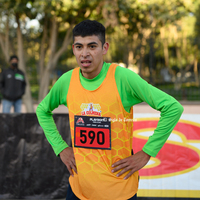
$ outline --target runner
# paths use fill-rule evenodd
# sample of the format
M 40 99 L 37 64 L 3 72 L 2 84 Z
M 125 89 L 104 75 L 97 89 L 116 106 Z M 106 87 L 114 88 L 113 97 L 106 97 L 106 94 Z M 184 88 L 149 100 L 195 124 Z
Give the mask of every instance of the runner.
M 70 185 L 67 192 L 67 200 L 81 199 L 82 200 L 118 200 L 137 199 L 136 195 L 138 188 L 138 170 L 145 166 L 149 160 L 151 156 L 155 157 L 166 141 L 179 119 L 183 111 L 183 107 L 172 97 L 154 87 L 141 78 L 136 74 L 128 69 L 109 63 L 104 62 L 103 56 L 108 52 L 109 45 L 105 40 L 105 27 L 100 23 L 96 21 L 84 20 L 74 27 L 73 32 L 73 43 L 72 48 L 77 61 L 78 67 L 62 75 L 54 85 L 49 93 L 39 105 L 36 111 L 40 125 L 42 126 L 43 130 L 56 155 L 60 157 L 71 175 L 69 181 Z M 153 135 L 148 140 L 142 149 L 138 152 L 132 152 L 133 125 L 133 106 L 142 102 L 146 102 L 153 108 L 161 112 L 161 116 Z M 52 111 L 62 104 L 68 107 L 72 142 L 72 148 L 68 146 L 59 133 L 53 120 L 52 115 Z

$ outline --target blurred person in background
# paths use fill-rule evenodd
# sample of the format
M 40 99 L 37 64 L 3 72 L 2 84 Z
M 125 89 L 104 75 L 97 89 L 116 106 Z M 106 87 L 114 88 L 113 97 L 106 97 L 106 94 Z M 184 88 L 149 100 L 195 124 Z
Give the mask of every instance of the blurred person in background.
M 5 113 L 10 113 L 12 105 L 14 108 L 14 112 L 17 113 L 21 113 L 22 97 L 23 96 L 25 92 L 26 84 L 24 73 L 19 69 L 18 68 L 18 58 L 16 55 L 12 55 L 10 58 L 9 63 L 10 61 L 10 67 L 7 69 L 3 70 L 1 74 L 0 75 L 0 88 L 2 96 L 2 112 Z

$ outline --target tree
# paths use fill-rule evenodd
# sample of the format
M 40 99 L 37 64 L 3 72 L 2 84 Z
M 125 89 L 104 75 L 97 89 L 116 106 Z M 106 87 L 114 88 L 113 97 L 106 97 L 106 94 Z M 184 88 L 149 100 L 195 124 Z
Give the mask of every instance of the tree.
M 200 3 L 196 6 L 197 8 L 195 14 L 196 18 L 195 29 L 195 43 L 197 44 L 196 47 L 195 57 L 194 66 L 195 78 L 196 82 L 196 86 L 199 87 L 200 83 L 200 81 L 198 69 L 198 62 L 200 62 Z
M 41 18 L 40 23 L 42 28 L 41 39 L 40 51 L 39 66 L 39 96 L 38 100 L 41 101 L 46 95 L 48 91 L 50 82 L 50 76 L 55 68 L 62 54 L 66 51 L 68 47 L 72 42 L 72 29 L 74 25 L 82 20 L 87 18 L 93 15 L 92 11 L 93 12 L 100 3 L 96 0 L 90 1 L 84 0 L 86 1 L 73 0 L 75 1 L 65 1 L 61 0 L 55 1 L 48 1 L 43 2 L 39 1 L 34 1 L 33 7 L 40 11 Z M 58 47 L 58 37 L 64 38 L 62 44 Z
M 9 54 L 9 46 L 11 45 L 9 39 L 9 18 L 11 15 L 14 20 L 14 16 L 17 24 L 17 49 L 19 60 L 19 68 L 22 69 L 25 75 L 27 84 L 25 96 L 24 94 L 24 101 L 26 106 L 27 112 L 34 112 L 30 87 L 29 80 L 28 76 L 26 72 L 25 62 L 24 58 L 25 58 L 24 54 L 23 41 L 23 37 L 21 29 L 21 20 L 24 16 L 24 12 L 26 13 L 30 13 L 30 9 L 26 6 L 28 2 L 24 0 L 15 1 L 9 0 L 7 1 L 3 0 L 0 7 L 3 8 L 6 15 L 6 19 L 5 34 L 1 33 L 0 38 L 1 46 L 5 56 L 7 62 L 8 62 Z
M 0 43 L 5 59 L 8 59 L 10 53 L 20 49 L 21 68 L 25 68 L 25 63 L 32 61 L 31 67 L 38 72 L 37 79 L 39 86 L 39 93 L 38 101 L 40 102 L 47 94 L 51 86 L 51 77 L 55 72 L 56 68 L 60 65 L 66 66 L 66 63 L 74 63 L 70 66 L 75 67 L 75 62 L 71 62 L 73 53 L 71 49 L 72 39 L 72 30 L 74 25 L 85 19 L 94 19 L 103 23 L 107 30 L 107 41 L 112 43 L 109 53 L 105 56 L 106 61 L 123 62 L 128 66 L 133 65 L 138 66 L 140 75 L 146 76 L 147 69 L 150 65 L 151 77 L 156 68 L 156 59 L 151 59 L 157 56 L 163 57 L 166 66 L 171 69 L 170 45 L 176 49 L 175 56 L 179 55 L 178 58 L 183 68 L 186 62 L 190 64 L 190 57 L 184 54 L 187 44 L 187 48 L 193 49 L 192 43 L 185 40 L 180 41 L 185 45 L 179 45 L 180 35 L 183 33 L 178 30 L 184 26 L 181 21 L 181 18 L 191 12 L 193 1 L 177 0 L 168 1 L 160 0 L 154 0 L 150 1 L 142 0 L 104 0 L 100 1 L 96 0 L 48 0 L 44 1 L 38 0 L 28 0 L 30 1 L 20 0 L 15 1 L 9 0 L 3 0 L 4 4 L 0 7 L 2 15 L 1 22 L 3 28 L 0 34 Z M 26 27 L 27 21 L 33 19 L 38 22 L 39 26 L 34 30 Z M 174 34 L 171 34 L 173 29 L 176 34 L 178 39 L 174 39 Z M 12 39 L 15 45 L 8 45 Z M 28 70 L 27 76 L 31 78 L 32 76 Z M 190 50 L 191 55 L 193 50 Z
M 48 91 L 50 82 L 50 76 L 53 70 L 55 69 L 60 57 L 65 53 L 69 45 L 72 44 L 72 30 L 73 26 L 83 20 L 88 18 L 97 20 L 103 23 L 107 29 L 108 34 L 115 32 L 115 27 L 119 24 L 120 18 L 118 17 L 118 13 L 120 9 L 120 6 L 123 6 L 124 2 L 115 0 L 114 1 L 104 0 L 100 1 L 96 0 L 83 0 L 85 1 L 76 0 L 70 1 L 59 0 L 55 1 L 49 1 L 43 2 L 39 1 L 35 1 L 33 5 L 38 10 L 42 7 L 40 13 L 43 17 L 39 20 L 42 28 L 40 51 L 39 68 L 39 76 L 40 78 L 39 83 L 40 87 L 39 94 L 39 101 L 41 101 L 46 95 Z M 58 37 L 63 38 L 62 44 L 58 47 Z
M 8 64 L 9 60 L 9 45 L 10 47 L 9 40 L 9 18 L 8 14 L 4 16 L 7 16 L 5 17 L 4 18 L 3 20 L 3 14 L 0 19 L 1 21 L 0 25 L 4 27 L 2 27 L 2 32 L 0 34 L 0 43 L 2 51 L 4 55 L 5 59 Z

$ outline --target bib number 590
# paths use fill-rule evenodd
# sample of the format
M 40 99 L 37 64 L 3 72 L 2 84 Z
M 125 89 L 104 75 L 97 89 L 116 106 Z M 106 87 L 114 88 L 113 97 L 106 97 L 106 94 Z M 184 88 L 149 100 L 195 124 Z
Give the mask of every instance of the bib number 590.
M 98 144 L 101 145 L 103 145 L 105 142 L 105 137 L 104 132 L 100 131 L 99 131 L 96 133 L 93 131 L 92 130 L 88 132 L 88 135 L 86 130 L 80 130 L 80 134 L 81 140 L 80 138 L 81 143 L 85 144 L 86 142 L 87 144 L 87 135 L 90 140 L 90 142 L 88 143 L 93 144 L 94 140 L 96 139 Z
M 102 149 L 110 149 L 111 147 L 111 142 L 110 133 L 109 129 L 103 128 L 98 128 L 80 127 L 76 127 L 75 134 L 75 141 L 74 146 L 77 147 L 89 148 Z

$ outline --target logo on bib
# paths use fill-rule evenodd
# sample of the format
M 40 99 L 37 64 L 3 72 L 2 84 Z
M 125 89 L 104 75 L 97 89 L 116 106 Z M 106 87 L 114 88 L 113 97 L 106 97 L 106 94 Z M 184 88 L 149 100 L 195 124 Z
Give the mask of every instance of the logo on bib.
M 81 110 L 81 115 L 88 115 L 101 116 L 101 106 L 99 104 L 87 103 L 82 103 L 80 107 L 82 111 Z
M 84 121 L 82 117 L 79 117 L 77 121 L 75 122 L 78 124 L 82 123 L 83 125 L 84 123 Z

